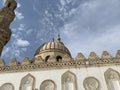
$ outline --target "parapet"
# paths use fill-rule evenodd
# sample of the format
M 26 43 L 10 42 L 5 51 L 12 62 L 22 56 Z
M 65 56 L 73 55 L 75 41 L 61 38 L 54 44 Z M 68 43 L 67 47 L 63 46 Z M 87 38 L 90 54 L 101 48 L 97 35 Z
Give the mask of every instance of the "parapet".
M 85 67 L 94 67 L 98 66 L 101 67 L 99 66 L 114 65 L 120 65 L 120 50 L 118 50 L 115 57 L 114 57 L 106 51 L 103 51 L 102 55 L 100 56 L 102 57 L 96 56 L 98 55 L 94 52 L 92 52 L 90 53 L 88 58 L 85 57 L 82 53 L 78 53 L 78 54 L 75 58 L 75 59 L 68 58 L 66 55 L 63 59 L 62 57 L 62 60 L 58 62 L 53 60 L 55 62 L 44 62 L 46 61 L 41 58 L 43 57 L 37 57 L 37 58 L 35 57 L 32 59 L 31 60 L 27 57 L 26 57 L 20 62 L 16 62 L 18 61 L 14 58 L 10 61 L 8 65 L 6 65 L 3 59 L 0 59 L 0 72 L 13 72 L 26 71 L 24 70 L 29 71 L 39 69 L 39 70 L 44 69 L 48 70 L 49 69 L 54 69 L 67 68 L 71 68 L 75 67 L 76 69 L 76 67 L 80 68 Z

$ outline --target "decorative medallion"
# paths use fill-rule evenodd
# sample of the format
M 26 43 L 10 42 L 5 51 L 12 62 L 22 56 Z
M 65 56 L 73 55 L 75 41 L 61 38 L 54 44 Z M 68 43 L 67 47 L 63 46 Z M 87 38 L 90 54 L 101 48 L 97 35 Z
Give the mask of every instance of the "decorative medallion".
M 96 78 L 92 77 L 89 77 L 85 79 L 83 83 L 85 90 L 98 90 L 99 88 L 99 82 Z
M 14 90 L 13 85 L 9 83 L 8 83 L 4 84 L 4 85 L 0 87 L 0 90 Z
M 40 90 L 55 90 L 55 83 L 51 80 L 47 80 L 43 81 L 43 82 L 40 87 Z

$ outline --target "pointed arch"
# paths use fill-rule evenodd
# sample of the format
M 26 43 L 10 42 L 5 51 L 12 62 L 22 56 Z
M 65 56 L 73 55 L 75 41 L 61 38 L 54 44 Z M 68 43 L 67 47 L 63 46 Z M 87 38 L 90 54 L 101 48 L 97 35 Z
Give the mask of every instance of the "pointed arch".
M 61 80 L 62 84 L 62 90 L 77 90 L 77 84 L 76 79 L 76 75 L 70 71 L 68 71 L 64 73 L 61 78 L 62 82 Z
M 10 83 L 7 83 L 3 84 L 0 88 L 0 90 L 14 90 L 14 86 Z
M 119 90 L 120 88 L 120 76 L 119 72 L 110 68 L 104 73 L 104 74 L 106 82 L 108 89 L 109 90 Z
M 22 78 L 20 85 L 20 90 L 34 90 L 35 78 L 35 77 L 30 74 L 27 74 L 26 76 Z
M 45 80 L 45 82 L 44 80 L 40 86 L 40 90 L 56 90 L 56 83 L 55 85 L 54 81 L 50 80 Z

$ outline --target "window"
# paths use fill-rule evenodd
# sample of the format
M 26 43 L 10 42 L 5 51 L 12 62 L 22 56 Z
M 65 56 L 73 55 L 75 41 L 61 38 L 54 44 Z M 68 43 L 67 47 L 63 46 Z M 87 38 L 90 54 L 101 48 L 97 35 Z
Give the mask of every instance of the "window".
M 47 80 L 43 81 L 40 87 L 40 90 L 56 90 L 56 86 L 54 82 L 51 80 Z
M 34 86 L 35 78 L 30 74 L 26 75 L 26 76 L 22 78 L 20 86 L 20 90 L 34 90 Z
M 49 54 L 47 57 L 46 55 L 45 62 L 47 62 L 49 60 L 50 56 Z
M 119 90 L 120 88 L 120 74 L 116 71 L 110 68 L 105 72 L 104 76 L 105 74 L 105 79 L 107 84 L 108 90 Z
M 61 56 L 57 56 L 56 59 L 57 63 L 58 62 L 62 60 L 62 57 Z
M 7 7 L 10 7 L 11 5 L 11 3 L 8 3 Z
M 77 90 L 77 85 L 75 73 L 74 75 L 72 72 L 68 71 L 67 72 L 63 74 L 61 80 L 62 78 L 62 90 Z

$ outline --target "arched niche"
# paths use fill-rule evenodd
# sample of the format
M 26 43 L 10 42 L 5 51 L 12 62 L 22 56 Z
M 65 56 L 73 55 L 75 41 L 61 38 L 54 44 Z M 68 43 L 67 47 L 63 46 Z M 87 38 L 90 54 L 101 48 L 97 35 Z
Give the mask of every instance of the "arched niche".
M 57 56 L 56 59 L 57 63 L 58 62 L 62 61 L 62 57 L 61 56 Z
M 89 77 L 85 78 L 85 80 L 83 81 L 83 85 L 85 89 L 86 90 L 100 90 L 99 87 L 100 89 L 100 84 L 98 80 L 94 77 Z
M 7 83 L 3 84 L 0 88 L 0 90 L 14 90 L 14 86 L 10 83 Z
M 77 88 L 76 75 L 75 74 L 69 71 L 68 71 L 64 73 L 61 78 L 62 82 L 61 80 L 62 84 L 62 90 L 77 90 Z
M 110 68 L 104 73 L 104 74 L 106 82 L 108 89 L 109 90 L 119 90 L 120 88 L 120 75 L 118 71 L 117 73 L 117 71 Z
M 56 90 L 56 83 L 55 85 L 54 81 L 50 80 L 45 80 L 45 82 L 44 80 L 40 86 L 40 90 Z
M 50 57 L 50 55 L 49 55 L 45 57 L 45 62 L 49 62 L 48 61 Z
M 22 78 L 20 85 L 20 90 L 34 90 L 35 79 L 34 76 L 33 76 L 30 74 L 26 75 L 26 76 Z

